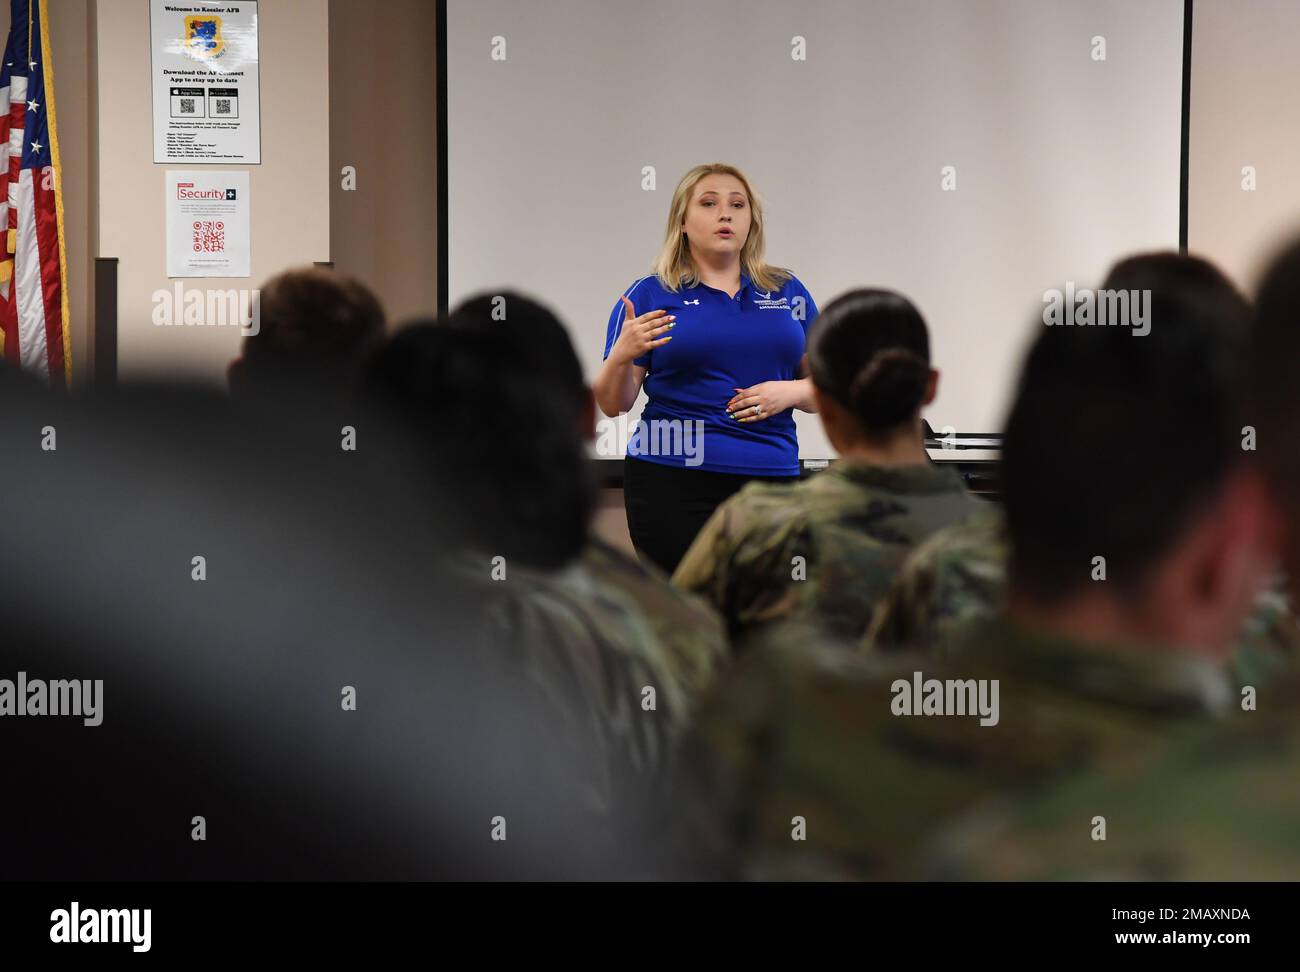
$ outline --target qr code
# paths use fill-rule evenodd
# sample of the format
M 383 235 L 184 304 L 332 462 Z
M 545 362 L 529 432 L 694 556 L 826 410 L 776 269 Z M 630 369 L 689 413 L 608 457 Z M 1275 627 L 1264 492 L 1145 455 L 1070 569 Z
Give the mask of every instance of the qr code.
M 225 227 L 223 221 L 194 221 L 193 226 L 193 246 L 194 252 L 219 253 L 225 253 Z
M 227 98 L 219 98 L 215 100 L 215 114 L 220 115 L 227 115 L 231 114 L 231 100 Z
M 179 114 L 196 114 L 196 98 L 179 98 Z

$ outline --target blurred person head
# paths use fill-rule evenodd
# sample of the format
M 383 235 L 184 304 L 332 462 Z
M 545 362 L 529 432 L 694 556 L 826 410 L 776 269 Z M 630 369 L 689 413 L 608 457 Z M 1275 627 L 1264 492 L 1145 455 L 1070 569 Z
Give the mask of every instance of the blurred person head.
M 509 292 L 493 297 L 479 296 L 459 306 L 446 321 L 420 320 L 401 329 L 376 355 L 367 368 L 362 390 L 366 399 L 382 408 L 408 431 L 421 454 L 445 457 L 443 469 L 430 470 L 436 501 L 459 503 L 463 542 L 492 556 L 500 555 L 543 568 L 559 567 L 576 557 L 586 539 L 595 497 L 583 438 L 595 418 L 590 396 L 564 327 L 546 308 L 520 295 Z M 493 320 L 493 307 L 504 307 L 505 319 Z
M 921 408 L 935 400 L 939 373 L 931 367 L 928 329 L 916 307 L 902 295 L 883 289 L 857 289 L 841 295 L 825 307 L 811 327 L 808 342 L 809 366 L 819 417 L 835 450 L 846 456 L 863 447 L 886 446 L 899 439 L 922 443 Z
M 1295 391 L 1300 374 L 1300 270 L 1300 240 L 1289 243 L 1271 262 L 1260 284 L 1256 301 L 1256 322 L 1251 336 L 1249 360 L 1250 420 L 1257 430 L 1257 456 L 1269 480 L 1272 498 L 1279 515 L 1278 531 L 1282 539 L 1282 557 L 1294 597 L 1300 597 L 1300 398 Z
M 1246 301 L 1214 266 L 1199 258 L 1159 252 L 1124 259 L 1111 270 L 1101 290 L 1149 292 L 1147 307 L 1148 333 L 1122 325 L 1045 326 L 1028 352 L 1005 431 L 1003 454 L 1007 524 L 1011 550 L 1008 607 L 1013 617 L 1089 637 L 1188 647 L 1214 653 L 1227 650 L 1271 566 L 1266 505 L 1262 482 L 1242 447 L 1244 342 L 1252 313 Z
M 509 367 L 519 373 L 526 373 L 554 390 L 559 407 L 572 410 L 574 425 L 584 439 L 593 439 L 596 415 L 594 399 L 567 329 L 556 315 L 545 305 L 515 292 L 507 291 L 500 294 L 481 294 L 467 299 L 453 310 L 446 322 L 448 326 L 473 332 L 492 333 L 501 341 L 503 353 L 509 356 Z
M 13 403 L 0 418 L 0 503 L 21 515 L 0 516 L 0 582 L 6 592 L 5 637 L 0 640 L 0 678 L 101 680 L 97 726 L 66 716 L 4 715 L 6 772 L 41 784 L 0 803 L 0 831 L 24 834 L 3 851 L 3 873 L 13 880 L 410 880 L 608 876 L 580 797 L 584 759 L 508 663 L 516 647 L 478 622 L 477 592 L 444 568 L 447 527 L 463 515 L 453 503 L 430 514 L 418 491 L 402 489 L 374 423 L 365 423 L 363 449 L 341 457 L 335 429 L 286 426 L 284 415 L 250 407 L 203 389 L 129 387 L 82 397 L 49 396 Z M 59 432 L 58 453 L 43 452 L 33 430 L 49 423 Z M 509 823 L 509 853 L 488 836 L 497 815 Z M 205 839 L 190 837 L 203 817 Z
M 259 331 L 244 338 L 240 356 L 228 367 L 228 383 L 235 397 L 294 398 L 305 394 L 339 399 L 348 395 L 367 353 L 382 339 L 386 319 L 380 302 L 370 290 L 355 279 L 334 271 L 314 267 L 291 270 L 271 278 L 261 288 L 254 312 Z
M 790 275 L 789 271 L 765 263 L 764 212 L 762 201 L 740 169 L 726 163 L 711 163 L 694 166 L 680 180 L 671 198 L 664 241 L 652 269 L 664 287 L 671 292 L 700 283 L 699 266 L 701 262 L 716 266 L 738 261 L 741 270 L 761 290 L 778 290 Z

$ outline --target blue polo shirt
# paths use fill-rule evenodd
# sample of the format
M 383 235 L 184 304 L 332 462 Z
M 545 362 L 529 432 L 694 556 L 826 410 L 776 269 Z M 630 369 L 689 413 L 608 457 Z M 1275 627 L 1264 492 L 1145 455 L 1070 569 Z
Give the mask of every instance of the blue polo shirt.
M 634 361 L 648 369 L 643 387 L 649 399 L 629 440 L 626 454 L 648 462 L 727 473 L 772 476 L 797 476 L 800 472 L 797 437 L 792 409 L 760 421 L 743 424 L 727 416 L 726 407 L 738 388 L 746 388 L 764 381 L 798 379 L 808 328 L 819 311 L 806 287 L 793 276 L 777 291 L 758 291 L 744 272 L 736 296 L 702 283 L 674 294 L 664 289 L 656 275 L 641 278 L 625 291 L 638 315 L 661 308 L 676 316 L 671 341 Z M 610 313 L 604 354 L 607 358 L 620 332 L 626 310 L 620 299 Z

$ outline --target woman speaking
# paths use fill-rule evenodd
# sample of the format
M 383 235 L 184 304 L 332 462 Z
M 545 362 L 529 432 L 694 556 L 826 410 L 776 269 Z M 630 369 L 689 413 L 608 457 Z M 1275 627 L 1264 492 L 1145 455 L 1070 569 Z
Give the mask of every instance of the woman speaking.
M 763 209 L 744 175 L 735 167 L 715 162 L 688 170 L 672 196 L 665 240 L 651 274 L 634 282 L 616 303 L 608 324 L 603 366 L 594 383 L 595 400 L 611 418 L 630 410 L 643 386 L 649 399 L 626 449 L 624 488 L 629 531 L 638 553 L 670 574 L 714 509 L 751 479 L 795 481 L 799 474 L 798 445 L 792 410 L 815 411 L 810 379 L 806 378 L 805 336 L 818 310 L 807 289 L 790 271 L 764 263 Z

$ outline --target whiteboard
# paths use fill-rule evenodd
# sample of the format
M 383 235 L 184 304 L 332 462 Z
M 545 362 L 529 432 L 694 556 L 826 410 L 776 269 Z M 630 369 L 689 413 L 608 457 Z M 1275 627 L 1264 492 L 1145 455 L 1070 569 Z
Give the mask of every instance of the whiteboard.
M 447 7 L 447 272 L 450 305 L 476 293 L 514 288 L 549 304 L 567 325 L 590 381 L 600 367 L 608 315 L 620 293 L 647 271 L 662 242 L 671 194 L 684 171 L 701 162 L 725 161 L 744 170 L 766 205 L 767 261 L 794 270 L 821 306 L 854 286 L 896 288 L 915 302 L 930 326 L 940 394 L 924 415 L 934 428 L 981 434 L 1001 431 L 1022 353 L 1041 322 L 1044 291 L 1073 282 L 1094 286 L 1118 257 L 1139 250 L 1177 247 L 1179 241 L 1183 0 L 801 0 L 546 0 L 449 0 Z M 834 456 L 815 416 L 795 412 L 803 458 Z M 657 174 L 653 191 L 642 188 L 647 165 Z M 955 171 L 955 189 L 943 188 L 948 165 Z M 800 37 L 807 59 L 795 58 Z

